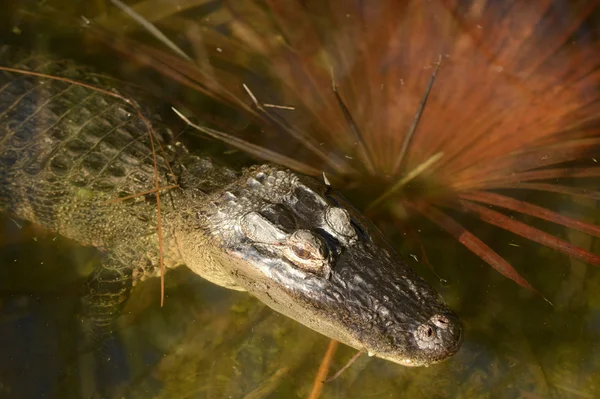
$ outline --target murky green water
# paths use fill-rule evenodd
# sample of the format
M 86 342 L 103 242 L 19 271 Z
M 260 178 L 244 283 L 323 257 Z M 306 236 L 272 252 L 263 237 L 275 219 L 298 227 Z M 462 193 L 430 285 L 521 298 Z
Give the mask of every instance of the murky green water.
M 474 224 L 479 237 L 493 246 L 552 302 L 552 306 L 498 274 L 433 225 L 421 224 L 419 234 L 431 263 L 444 280 L 443 284 L 428 267 L 417 263 L 411 255 L 422 258 L 418 245 L 408 245 L 405 233 L 390 225 L 379 225 L 413 267 L 429 280 L 463 319 L 466 335 L 462 350 L 448 361 L 428 368 L 407 368 L 364 355 L 336 380 L 324 386 L 322 398 L 600 398 L 600 270 L 520 238 L 480 224 Z M 114 397 L 140 398 L 308 398 L 320 363 L 330 340 L 276 313 L 244 293 L 227 291 L 208 283 L 183 268 L 167 274 L 165 307 L 160 308 L 158 279 L 140 282 L 129 300 L 114 340 L 104 349 L 111 361 Z M 92 354 L 77 350 L 77 306 L 84 281 L 98 260 L 94 249 L 83 249 L 66 240 L 36 230 L 26 223 L 2 214 L 0 230 L 0 398 L 68 398 L 89 397 L 103 381 L 97 376 Z M 557 195 L 553 200 L 565 212 L 579 212 L 584 219 L 600 221 L 600 213 L 594 203 L 577 203 Z M 557 229 L 552 232 L 596 253 L 600 252 L 599 243 L 584 236 Z M 351 348 L 338 347 L 331 371 L 341 368 L 355 353 Z
M 374 397 L 553 398 L 593 398 L 599 396 L 600 350 L 600 301 L 597 294 L 600 287 L 600 272 L 591 267 L 501 235 L 496 239 L 499 247 L 509 242 L 521 247 L 508 247 L 504 254 L 554 302 L 554 307 L 498 275 L 442 234 L 427 230 L 423 234 L 431 262 L 449 283 L 442 287 L 425 266 L 414 266 L 431 281 L 462 317 L 467 332 L 463 348 L 447 362 L 427 368 L 412 369 L 364 356 L 336 380 L 326 385 L 322 398 Z M 227 291 L 204 281 L 187 270 L 181 269 L 168 274 L 166 304 L 159 308 L 159 280 L 149 280 L 136 287 L 119 324 L 118 339 L 108 350 L 115 373 L 123 383 L 114 387 L 121 397 L 142 398 L 262 398 L 308 397 L 319 364 L 328 344 L 328 339 L 272 311 L 246 294 Z M 96 261 L 94 251 L 80 248 L 64 240 L 18 226 L 5 215 L 3 219 L 0 282 L 0 354 L 0 398 L 83 397 L 98 384 L 90 355 L 77 352 L 77 305 L 83 282 Z M 332 368 L 337 371 L 355 351 L 342 346 L 335 355 Z

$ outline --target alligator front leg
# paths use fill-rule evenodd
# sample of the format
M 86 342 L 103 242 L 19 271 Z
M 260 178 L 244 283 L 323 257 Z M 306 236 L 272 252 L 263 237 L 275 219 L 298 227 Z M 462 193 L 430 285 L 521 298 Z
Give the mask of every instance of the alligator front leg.
M 80 317 L 80 324 L 82 339 L 80 346 L 79 375 L 81 387 L 81 393 L 87 397 L 100 394 L 101 397 L 112 397 L 111 393 L 127 380 L 128 374 L 125 363 L 122 359 L 123 349 L 119 343 L 118 335 L 116 331 L 117 321 L 131 292 L 133 277 L 133 268 L 130 264 L 126 264 L 110 254 L 101 265 L 89 276 L 81 302 Z
M 86 347 L 93 348 L 95 344 L 100 344 L 113 334 L 115 330 L 115 325 L 130 294 L 132 286 L 132 272 L 133 268 L 129 265 L 125 265 L 118 260 L 109 258 L 90 275 L 86 283 L 85 291 L 81 303 L 81 325 Z

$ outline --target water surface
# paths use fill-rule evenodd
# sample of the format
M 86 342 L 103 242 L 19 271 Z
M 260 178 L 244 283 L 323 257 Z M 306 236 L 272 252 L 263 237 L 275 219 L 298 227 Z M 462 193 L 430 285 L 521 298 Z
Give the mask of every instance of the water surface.
M 77 344 L 78 303 L 85 279 L 99 260 L 97 252 L 39 230 L 27 223 L 2 214 L 0 226 L 0 398 L 82 398 L 109 381 L 115 397 L 140 398 L 308 398 L 318 368 L 330 340 L 274 312 L 246 294 L 224 290 L 208 283 L 184 268 L 167 274 L 165 307 L 160 308 L 159 281 L 155 278 L 138 284 L 126 306 L 114 339 L 102 348 L 90 348 L 107 354 L 112 365 L 110 376 L 98 376 L 92 353 L 81 351 Z M 474 225 L 477 235 L 506 257 L 532 284 L 552 302 L 553 306 L 498 274 L 439 229 L 424 222 L 418 226 L 420 240 L 435 271 L 414 259 L 423 259 L 420 246 L 409 242 L 406 232 L 382 222 L 379 226 L 411 265 L 437 289 L 464 320 L 466 339 L 459 353 L 444 363 L 426 368 L 408 368 L 363 355 L 336 380 L 324 386 L 322 398 L 600 398 L 600 270 L 502 231 L 467 220 Z M 590 221 L 600 221 L 600 213 L 595 203 L 579 202 L 557 195 L 548 200 L 565 212 L 573 212 Z M 540 223 L 552 232 L 596 253 L 600 251 L 597 240 Z M 340 345 L 332 365 L 332 372 L 342 367 L 356 352 Z

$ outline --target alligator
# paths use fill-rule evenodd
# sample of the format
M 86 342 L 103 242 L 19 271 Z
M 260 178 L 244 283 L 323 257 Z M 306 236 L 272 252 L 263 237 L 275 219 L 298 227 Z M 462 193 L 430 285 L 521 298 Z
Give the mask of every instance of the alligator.
M 427 366 L 451 357 L 460 347 L 463 327 L 457 316 L 444 301 L 396 252 L 375 227 L 326 182 L 270 163 L 235 169 L 213 157 L 194 153 L 177 140 L 152 106 L 142 104 L 145 93 L 137 95 L 135 89 L 118 87 L 116 80 L 80 63 L 4 45 L 0 49 L 0 65 L 45 75 L 0 70 L 0 210 L 73 240 L 82 245 L 99 248 L 102 264 L 89 276 L 81 306 L 86 332 L 111 330 L 133 286 L 138 280 L 159 275 L 161 252 L 167 269 L 184 265 L 203 278 L 228 289 L 247 291 L 271 308 L 333 339 L 374 356 L 408 366 Z M 158 216 L 156 186 L 163 188 Z M 157 231 L 160 216 L 162 236 Z

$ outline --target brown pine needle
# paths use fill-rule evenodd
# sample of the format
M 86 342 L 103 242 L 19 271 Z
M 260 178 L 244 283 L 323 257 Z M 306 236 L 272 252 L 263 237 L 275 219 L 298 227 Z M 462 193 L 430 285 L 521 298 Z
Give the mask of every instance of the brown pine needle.
M 334 340 L 330 340 L 327 350 L 322 360 L 317 373 L 314 380 L 313 387 L 309 396 L 309 399 L 317 399 L 320 397 L 323 387 L 325 383 L 325 379 L 328 373 L 330 365 L 336 350 L 340 342 Z
M 174 43 L 163 34 L 160 30 L 145 18 L 130 7 L 118 0 L 110 0 L 111 2 L 139 24 L 158 40 L 163 43 L 169 48 L 186 60 L 191 61 L 190 57 Z
M 160 276 L 161 282 L 161 298 L 160 306 L 163 307 L 164 305 L 164 294 L 165 290 L 164 283 L 164 255 L 162 250 L 163 246 L 162 228 L 161 211 L 160 194 L 160 190 L 158 174 L 158 166 L 156 153 L 154 141 L 154 137 L 151 133 L 150 137 L 150 141 L 152 150 L 154 167 L 155 171 L 154 175 L 155 187 L 155 195 L 157 203 L 157 227 L 159 248 L 161 249 L 159 252 Z
M 338 90 L 338 87 L 335 81 L 335 78 L 332 71 L 332 88 L 338 104 L 343 114 L 355 141 L 358 146 L 358 153 L 368 171 L 371 175 L 375 175 L 375 169 L 364 138 L 350 111 L 345 104 Z
M 154 193 L 158 190 L 154 189 L 153 189 L 127 196 L 114 199 L 106 201 L 101 203 L 101 205 L 105 205 L 122 202 L 123 201 L 134 198 L 144 195 Z M 167 190 L 180 187 L 177 185 L 170 185 L 168 186 L 161 187 L 160 186 L 159 191 Z
M 303 145 L 314 154 L 324 161 L 338 172 L 342 174 L 348 172 L 349 168 L 347 164 L 340 164 L 337 157 L 333 157 L 324 151 L 316 144 L 315 144 L 313 139 L 304 132 L 294 128 L 284 120 L 280 118 L 275 114 L 267 112 L 247 85 L 244 83 L 241 85 L 251 99 L 257 110 L 269 121 L 283 129 Z
M 413 118 L 413 121 L 406 135 L 401 149 L 397 157 L 393 170 L 393 174 L 395 174 L 402 170 L 403 165 L 406 160 L 406 155 L 410 146 L 412 139 L 413 138 L 430 94 L 433 87 L 434 82 L 442 63 L 442 57 L 440 53 L 437 62 L 427 87 L 416 112 Z
M 317 175 L 321 174 L 321 171 L 293 159 L 267 149 L 230 135 L 210 128 L 193 123 L 177 109 L 172 106 L 172 110 L 187 124 L 191 127 L 207 135 L 223 142 L 250 154 L 287 167 L 291 169 L 302 171 L 304 173 L 313 175 Z
M 324 381 L 324 383 L 328 383 L 333 381 L 336 379 L 355 362 L 359 357 L 365 353 L 365 349 L 358 351 L 346 364 L 332 376 L 328 378 Z
M 437 208 L 421 203 L 405 203 L 412 208 L 413 208 L 431 221 L 445 230 L 468 249 L 500 273 L 523 287 L 541 296 L 545 301 L 550 302 L 543 296 L 503 258 L 472 233 L 466 229 L 452 218 Z
M 154 47 L 144 44 L 126 37 L 119 37 L 119 40 L 115 40 L 114 33 L 108 32 L 96 26 L 92 27 L 89 26 L 85 28 L 91 31 L 90 37 L 97 41 L 102 43 L 125 57 L 134 59 L 141 66 L 146 66 L 156 70 L 166 77 L 187 87 L 217 100 L 236 106 L 254 116 L 258 115 L 254 110 L 230 91 L 223 87 L 219 81 L 212 80 L 195 64 L 186 61 L 177 56 L 159 50 Z
M 157 140 L 157 143 L 164 157 L 164 160 L 169 170 L 170 175 L 176 180 L 177 180 L 177 176 L 175 174 L 172 169 L 169 161 L 166 156 L 166 151 L 165 153 L 164 148 L 161 143 L 160 140 Z M 156 133 L 154 133 L 155 135 L 156 137 Z
M 269 108 L 273 108 L 285 110 L 294 111 L 295 109 L 295 107 L 291 106 L 281 105 L 265 103 L 263 103 L 262 106 Z

